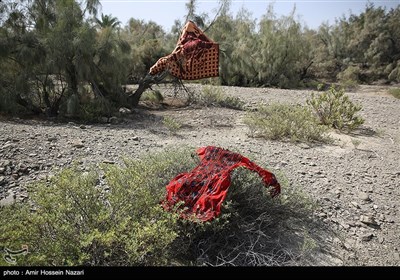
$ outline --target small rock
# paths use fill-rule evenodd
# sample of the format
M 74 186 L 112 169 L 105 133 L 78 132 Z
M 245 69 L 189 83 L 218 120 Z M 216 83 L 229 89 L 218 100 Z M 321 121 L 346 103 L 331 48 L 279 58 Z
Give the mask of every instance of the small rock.
M 4 149 L 11 147 L 13 147 L 13 144 L 9 143 L 6 144 L 1 147 Z
M 36 157 L 38 155 L 35 153 L 31 153 L 27 156 L 32 157 Z
M 26 194 L 19 194 L 18 199 L 18 200 L 23 202 L 24 201 L 28 199 L 28 195 Z
M 358 203 L 354 201 L 351 201 L 351 203 L 355 208 L 360 209 L 360 207 Z
M 1 200 L 0 201 L 0 207 L 8 206 L 13 204 L 15 202 L 16 196 L 15 194 L 11 194 L 9 195 L 5 198 Z
M 19 172 L 26 173 L 28 171 L 28 167 L 24 164 L 20 163 L 22 164 L 19 164 L 18 169 Z
M 347 223 L 349 227 L 356 227 L 357 226 L 355 222 L 351 221 Z
M 343 244 L 342 243 L 340 239 L 336 237 L 333 239 L 333 243 L 339 245 Z
M 350 225 L 346 223 L 340 223 L 341 226 L 346 230 L 348 230 L 350 227 Z
M 6 167 L 13 164 L 11 162 L 10 160 L 5 160 L 1 162 L 0 166 Z
M 135 141 L 139 141 L 139 137 L 137 136 L 135 136 L 131 138 L 133 139 L 131 140 Z
M 130 114 L 133 112 L 129 109 L 124 107 L 122 107 L 119 109 L 119 113 L 124 114 Z
M 378 236 L 378 241 L 381 245 L 384 241 L 384 238 L 380 236 L 379 238 Z
M 369 216 L 363 216 L 363 214 L 360 218 L 360 221 L 365 224 L 367 225 L 378 226 L 378 224 L 373 217 Z
M 326 218 L 327 216 L 327 214 L 323 212 L 319 213 L 318 216 L 322 218 Z
M 348 250 L 352 249 L 354 245 L 355 241 L 352 239 L 349 238 L 345 240 L 343 244 L 344 248 Z
M 57 140 L 57 137 L 53 136 L 50 137 L 49 138 L 48 136 L 47 141 L 52 142 Z
M 298 144 L 299 147 L 305 149 L 310 149 L 311 147 L 311 146 L 305 143 L 302 143 Z
M 116 117 L 114 116 L 109 118 L 109 122 L 112 124 L 118 124 L 119 123 L 119 119 Z
M 5 177 L 4 176 L 0 176 L 0 186 L 4 184 L 5 184 Z
M 0 167 L 0 174 L 4 174 L 5 170 L 5 167 Z
M 84 125 L 80 125 L 79 128 L 84 129 L 88 128 Z
M 109 160 L 103 160 L 103 163 L 108 164 L 115 164 L 115 161 Z
M 310 161 L 309 166 L 317 166 L 317 164 L 313 162 L 311 162 Z
M 373 234 L 364 234 L 361 236 L 361 240 L 365 242 L 367 242 L 371 240 L 372 240 L 373 236 Z
M 394 223 L 395 221 L 393 217 L 388 215 L 388 216 L 385 217 L 386 222 L 389 223 Z
M 78 148 L 83 148 L 84 146 L 85 145 L 81 142 L 83 141 L 77 140 L 73 142 L 72 145 L 73 147 Z
M 370 201 L 370 198 L 368 194 L 363 192 L 360 192 L 359 194 L 359 198 L 364 201 Z

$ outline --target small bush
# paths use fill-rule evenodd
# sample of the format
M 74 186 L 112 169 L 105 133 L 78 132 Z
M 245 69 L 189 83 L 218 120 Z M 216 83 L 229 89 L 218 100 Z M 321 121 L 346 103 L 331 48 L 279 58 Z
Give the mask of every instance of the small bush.
M 163 119 L 163 125 L 169 130 L 171 134 L 176 134 L 178 130 L 182 127 L 182 124 L 178 121 L 171 117 L 167 116 L 166 115 Z
M 294 142 L 326 142 L 330 139 L 324 135 L 327 129 L 319 124 L 317 120 L 310 110 L 306 107 L 298 105 L 299 106 L 274 104 L 273 105 L 263 106 L 259 107 L 255 112 L 249 112 L 245 117 L 244 122 L 250 129 L 252 136 L 275 140 L 280 140 L 287 139 Z
M 341 130 L 346 130 L 350 131 L 355 129 L 364 123 L 364 119 L 363 119 L 355 114 L 363 108 L 359 105 L 355 105 L 344 92 L 344 89 L 337 90 L 332 86 L 329 90 L 316 97 L 312 92 L 312 98 L 306 101 L 313 108 L 321 123 L 328 126 Z
M 143 101 L 149 101 L 157 104 L 161 103 L 164 99 L 160 91 L 158 90 L 150 90 L 146 91 L 142 94 L 141 99 Z
M 350 90 L 354 90 L 358 87 L 360 80 L 359 81 L 360 72 L 360 68 L 357 66 L 350 66 L 338 74 L 337 77 L 340 82 L 341 86 L 345 88 Z
M 211 86 L 207 85 L 202 87 L 203 91 L 199 94 L 194 96 L 192 102 L 193 102 L 202 106 L 207 106 L 222 107 L 239 110 L 242 110 L 244 106 L 244 102 L 238 98 L 229 96 L 224 93 L 222 88 L 218 86 Z
M 397 62 L 397 67 L 394 67 L 394 68 L 390 73 L 388 76 L 389 81 L 396 82 L 400 82 L 400 62 Z
M 318 83 L 317 88 L 318 91 L 324 90 L 323 89 L 325 86 L 326 85 L 322 83 Z
M 176 214 L 164 211 L 159 202 L 165 196 L 165 185 L 177 174 L 192 167 L 194 163 L 189 153 L 181 151 L 152 155 L 141 161 L 126 161 L 126 168 L 114 166 L 104 167 L 107 190 L 101 183 L 98 171 L 82 172 L 75 167 L 66 169 L 57 175 L 48 183 L 42 182 L 30 187 L 30 203 L 0 209 L 0 214 L 4 216 L 0 225 L 0 245 L 13 250 L 20 249 L 22 244 L 27 244 L 30 252 L 24 256 L 17 256 L 17 265 L 166 265 L 171 258 L 168 248 L 178 235 Z M 0 264 L 7 265 L 2 258 Z
M 3 113 L 13 115 L 21 115 L 25 113 L 26 112 L 26 108 L 24 108 L 17 103 L 15 94 L 10 93 L 7 89 L 0 88 L 0 113 Z M 0 87 L 2 86 L 0 83 Z
M 390 89 L 389 90 L 389 94 L 390 94 L 395 97 L 400 99 L 400 88 L 392 88 Z
M 116 111 L 116 107 L 108 100 L 105 98 L 100 97 L 102 98 L 97 98 L 84 103 L 80 105 L 78 105 L 79 107 L 79 112 L 76 117 L 83 121 L 90 122 L 97 122 L 103 117 L 109 117 Z M 66 116 L 68 116 L 67 113 Z

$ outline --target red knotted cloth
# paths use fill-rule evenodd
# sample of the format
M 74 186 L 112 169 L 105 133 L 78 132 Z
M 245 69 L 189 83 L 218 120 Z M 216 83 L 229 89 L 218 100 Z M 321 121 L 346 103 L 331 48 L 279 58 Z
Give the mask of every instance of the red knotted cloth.
M 190 172 L 177 175 L 166 187 L 167 191 L 166 199 L 161 203 L 165 209 L 170 210 L 179 202 L 184 202 L 180 206 L 183 210 L 182 217 L 188 218 L 193 215 L 201 221 L 206 221 L 211 220 L 220 214 L 221 210 L 221 206 L 226 196 L 231 182 L 230 174 L 236 167 L 244 167 L 259 174 L 263 180 L 266 187 L 273 187 L 270 192 L 272 198 L 280 193 L 280 186 L 276 179 L 274 174 L 260 167 L 245 157 L 241 155 L 219 147 L 211 146 L 198 148 L 197 153 L 200 159 L 200 164 Z

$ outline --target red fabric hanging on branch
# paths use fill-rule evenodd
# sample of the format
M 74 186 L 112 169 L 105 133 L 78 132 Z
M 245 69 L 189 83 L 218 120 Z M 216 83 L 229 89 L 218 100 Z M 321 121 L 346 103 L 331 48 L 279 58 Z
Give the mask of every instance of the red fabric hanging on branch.
M 193 80 L 211 77 L 215 77 L 219 76 L 219 45 L 210 39 L 190 20 L 183 29 L 180 37 L 174 50 L 171 54 L 161 58 L 150 68 L 149 75 L 155 75 L 168 69 L 171 75 L 183 80 Z
M 241 166 L 258 173 L 262 177 L 264 184 L 268 187 L 272 187 L 270 193 L 273 198 L 280 193 L 280 186 L 273 174 L 267 170 L 263 169 L 242 155 L 218 147 L 210 146 L 198 148 L 197 153 L 201 160 L 200 164 L 188 173 L 182 173 L 177 176 L 166 186 L 167 192 L 166 199 L 162 202 L 165 209 L 169 210 L 178 202 L 183 202 L 182 209 L 185 209 L 182 215 L 185 219 L 193 214 L 202 221 L 206 221 L 211 220 L 220 214 L 221 210 L 221 206 L 226 196 L 231 182 L 230 173 L 236 168 Z

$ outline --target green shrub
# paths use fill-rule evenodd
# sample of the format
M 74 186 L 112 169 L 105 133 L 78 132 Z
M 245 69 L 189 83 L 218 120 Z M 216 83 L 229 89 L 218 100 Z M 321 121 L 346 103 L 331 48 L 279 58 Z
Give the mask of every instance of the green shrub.
M 101 98 L 96 98 L 79 105 L 78 110 L 78 114 L 74 117 L 76 117 L 83 121 L 90 122 L 97 122 L 103 117 L 109 117 L 116 111 L 116 107 L 110 101 L 105 98 L 99 97 Z M 68 116 L 67 113 L 66 116 Z
M 359 83 L 360 69 L 358 66 L 349 66 L 343 71 L 338 74 L 337 77 L 340 82 L 341 86 L 345 88 L 350 90 L 354 90 L 358 87 Z
M 361 105 L 355 105 L 344 92 L 344 89 L 337 90 L 332 86 L 329 90 L 317 96 L 312 93 L 312 99 L 307 100 L 307 104 L 309 104 L 314 110 L 319 119 L 322 124 L 327 125 L 340 130 L 346 130 L 350 131 L 355 129 L 364 123 L 364 119 L 355 114 L 362 109 Z
M 400 88 L 392 88 L 390 89 L 389 90 L 389 94 L 390 94 L 395 97 L 400 99 Z
M 312 113 L 307 107 L 290 105 L 276 104 L 258 107 L 256 111 L 248 113 L 243 121 L 250 129 L 252 136 L 275 140 L 279 140 L 286 139 L 295 142 L 326 142 L 330 139 L 324 135 L 327 129 L 317 123 L 317 120 Z
M 167 116 L 166 115 L 163 119 L 163 125 L 169 130 L 171 134 L 176 134 L 178 130 L 182 127 L 182 124 L 178 121 L 171 117 Z
M 178 173 L 191 167 L 194 163 L 189 153 L 176 151 L 165 155 L 154 155 L 139 161 L 126 161 L 126 168 L 114 166 L 105 166 L 105 180 L 109 190 L 100 184 L 99 171 L 81 172 L 76 167 L 67 169 L 58 174 L 49 183 L 41 182 L 29 188 L 31 202 L 0 209 L 0 215 L 7 215 L 2 218 L 0 244 L 5 247 L 14 250 L 19 249 L 23 243 L 29 245 L 29 255 L 18 257 L 18 265 L 165 265 L 170 259 L 168 247 L 177 236 L 177 215 L 163 210 L 159 203 L 165 194 L 165 185 Z M 0 260 L 0 264 L 7 265 L 4 260 Z M 32 203 L 36 210 L 31 213 Z
M 158 90 L 150 90 L 146 91 L 142 94 L 141 99 L 143 101 L 148 101 L 153 102 L 158 104 L 162 102 L 164 99 L 160 91 Z
M 18 104 L 16 99 L 16 95 L 10 92 L 6 89 L 0 88 L 0 113 L 3 113 L 13 115 L 24 115 L 22 114 L 28 113 L 26 108 L 25 108 Z M 1 83 L 0 86 L 1 88 Z
M 397 65 L 398 66 L 393 68 L 395 69 L 392 70 L 388 76 L 389 81 L 396 82 L 400 82 L 400 62 L 398 62 Z
M 242 110 L 244 106 L 244 102 L 238 98 L 229 96 L 224 93 L 222 87 L 206 85 L 207 86 L 203 86 L 202 91 L 200 94 L 194 96 L 192 102 L 198 104 L 202 106 L 207 106 L 222 107 L 239 110 Z
M 323 83 L 318 83 L 317 88 L 318 91 L 324 90 L 323 89 L 325 86 L 325 84 Z

